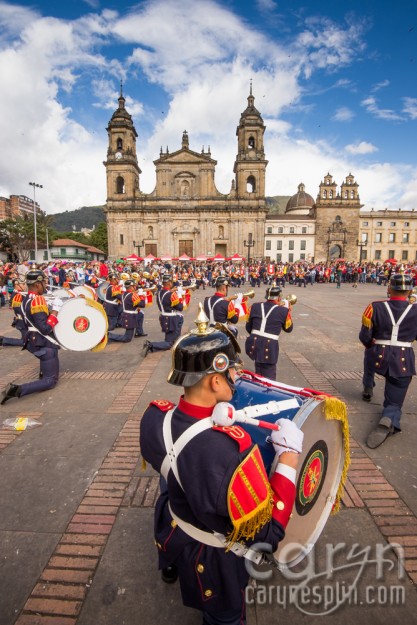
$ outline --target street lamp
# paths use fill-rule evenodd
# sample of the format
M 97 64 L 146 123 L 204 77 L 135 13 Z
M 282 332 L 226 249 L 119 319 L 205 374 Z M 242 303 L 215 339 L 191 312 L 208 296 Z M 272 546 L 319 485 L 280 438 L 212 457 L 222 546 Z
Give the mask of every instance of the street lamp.
M 365 246 L 366 248 L 367 242 L 366 240 L 359 239 L 356 241 L 356 245 L 360 248 L 360 255 L 359 262 L 361 263 L 362 261 L 363 253 L 362 251 Z
M 140 251 L 143 246 L 144 248 L 144 240 L 143 240 L 139 243 L 140 242 L 136 243 L 134 240 L 133 243 L 134 248 L 138 247 L 138 255 L 140 258 Z
M 29 185 L 33 187 L 33 200 L 34 222 L 34 234 L 35 256 L 35 263 L 37 260 L 37 230 L 36 209 L 36 198 L 35 196 L 36 192 L 36 188 L 43 188 L 43 185 L 33 182 L 29 182 Z
M 255 244 L 255 240 L 252 239 L 252 233 L 249 233 L 247 242 L 245 239 L 243 245 L 248 248 L 247 261 L 249 265 L 250 257 L 250 250 Z

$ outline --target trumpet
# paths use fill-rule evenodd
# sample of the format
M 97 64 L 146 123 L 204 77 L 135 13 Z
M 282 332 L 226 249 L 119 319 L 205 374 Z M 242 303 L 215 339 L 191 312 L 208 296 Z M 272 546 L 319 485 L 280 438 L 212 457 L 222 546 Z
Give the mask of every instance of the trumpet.
M 291 294 L 282 299 L 282 303 L 289 302 L 287 303 L 293 306 L 297 303 L 297 297 L 295 294 Z
M 255 296 L 255 291 L 252 289 L 251 288 L 248 292 L 243 294 L 243 298 L 241 299 L 253 299 Z M 236 300 L 238 297 L 238 295 L 236 294 L 224 299 L 227 299 L 225 300 L 230 302 Z

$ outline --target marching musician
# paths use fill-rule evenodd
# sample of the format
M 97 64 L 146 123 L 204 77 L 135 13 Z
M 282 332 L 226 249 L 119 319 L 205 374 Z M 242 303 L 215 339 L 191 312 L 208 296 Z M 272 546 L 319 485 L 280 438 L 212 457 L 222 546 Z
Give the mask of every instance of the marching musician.
M 295 499 L 296 469 L 304 435 L 291 420 L 282 419 L 277 422 L 284 427 L 272 435 L 273 445 L 280 459 L 275 472 L 269 480 L 258 448 L 244 429 L 238 426 L 216 426 L 211 417 L 217 403 L 230 401 L 235 390 L 240 348 L 226 327 L 205 328 L 200 324 L 199 329 L 183 336 L 176 345 L 173 354 L 173 367 L 169 373 L 168 382 L 185 388 L 177 406 L 166 400 L 152 401 L 141 420 L 140 441 L 142 455 L 163 478 L 161 492 L 155 508 L 155 538 L 163 582 L 173 583 L 179 575 L 183 604 L 203 612 L 203 624 L 208 625 L 245 625 L 245 588 L 250 580 L 244 560 L 254 555 L 251 545 L 261 541 L 270 544 L 273 552 L 285 533 Z M 167 454 L 180 438 L 187 441 L 175 454 Z
M 289 334 L 293 329 L 290 305 L 286 306 L 281 301 L 281 287 L 273 285 L 266 290 L 266 301 L 254 303 L 251 308 L 249 318 L 246 324 L 246 330 L 249 334 L 246 340 L 245 347 L 246 353 L 251 360 L 255 361 L 255 372 L 267 378 L 276 380 L 277 366 L 279 354 L 279 335 L 282 329 Z
M 176 290 L 173 289 L 173 280 L 170 274 L 166 273 L 162 277 L 162 288 L 157 292 L 156 299 L 160 314 L 159 318 L 161 329 L 165 336 L 164 341 L 155 342 L 145 341 L 142 351 L 143 357 L 146 357 L 149 352 L 169 350 L 180 335 L 184 319 L 181 313 L 183 309 L 183 304 Z
M 211 326 L 215 326 L 215 323 L 230 324 L 237 324 L 239 320 L 239 314 L 234 305 L 233 301 L 227 299 L 229 283 L 228 278 L 221 276 L 216 278 L 215 286 L 216 292 L 210 297 L 206 297 L 204 301 L 204 311 L 208 318 Z M 230 329 L 236 337 L 237 335 L 237 328 L 230 327 Z
M 53 329 L 58 323 L 57 315 L 63 304 L 62 299 L 54 298 L 52 302 L 52 309 L 50 313 L 44 295 L 47 290 L 47 277 L 43 271 L 38 269 L 27 271 L 26 280 L 28 291 L 23 297 L 21 304 L 22 316 L 26 326 L 26 339 L 25 348 L 40 360 L 40 374 L 37 380 L 19 385 L 12 383 L 8 384 L 1 394 L 0 405 L 12 398 L 25 396 L 32 393 L 51 389 L 56 386 L 59 376 L 58 342 L 53 338 Z
M 135 281 L 131 279 L 127 279 L 124 283 L 125 290 L 122 295 L 122 301 L 121 324 L 125 329 L 125 334 L 118 334 L 109 332 L 108 337 L 108 341 L 125 342 L 131 342 L 136 331 L 137 332 L 138 321 L 137 318 L 139 308 L 145 308 L 145 298 L 139 295 L 136 290 L 136 285 Z
M 388 291 L 389 301 L 376 301 L 369 305 L 363 313 L 359 338 L 365 347 L 364 360 L 363 392 L 362 396 L 363 400 L 369 402 L 373 394 L 375 372 L 385 378 L 384 401 L 381 419 L 376 427 L 369 435 L 367 441 L 368 447 L 375 448 L 382 444 L 387 437 L 401 431 L 400 423 L 401 411 L 412 376 L 416 374 L 414 350 L 411 343 L 417 339 L 417 307 L 408 301 L 413 287 L 412 276 L 404 274 L 393 274 L 390 279 Z
M 109 285 L 106 290 L 104 296 L 104 309 L 107 315 L 108 321 L 108 330 L 111 331 L 117 327 L 118 318 L 122 308 L 122 288 L 119 282 L 119 276 L 115 273 L 110 273 L 108 277 Z
M 250 284 L 253 289 L 256 286 L 260 287 L 261 282 L 261 278 L 258 270 L 254 267 L 252 267 L 250 271 L 250 276 L 249 274 L 250 280 Z

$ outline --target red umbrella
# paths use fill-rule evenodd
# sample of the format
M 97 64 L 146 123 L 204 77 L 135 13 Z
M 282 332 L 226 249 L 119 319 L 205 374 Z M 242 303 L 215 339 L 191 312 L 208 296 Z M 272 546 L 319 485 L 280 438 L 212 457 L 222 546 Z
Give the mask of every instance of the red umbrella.
M 394 264 L 398 264 L 398 260 L 396 259 L 388 259 L 384 262 L 387 263 Z
M 143 260 L 144 259 L 135 254 L 131 254 L 130 256 L 125 259 L 126 260 L 130 262 L 135 262 L 135 261 L 139 262 Z
M 220 253 L 214 256 L 214 261 L 224 262 L 225 261 L 225 257 L 221 254 Z
M 181 255 L 178 260 L 181 261 L 189 261 L 190 259 L 190 257 L 186 254 L 185 253 Z

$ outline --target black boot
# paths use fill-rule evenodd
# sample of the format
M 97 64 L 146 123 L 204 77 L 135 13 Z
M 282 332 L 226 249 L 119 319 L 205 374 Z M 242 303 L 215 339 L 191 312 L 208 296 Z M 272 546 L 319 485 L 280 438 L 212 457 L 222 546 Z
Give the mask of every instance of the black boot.
M 5 337 L 1 336 L 0 337 L 0 346 L 3 346 L 3 338 Z
M 21 391 L 21 386 L 13 384 L 14 383 L 9 383 L 3 391 L 1 395 L 1 399 L 0 404 L 2 405 L 6 403 L 9 399 L 16 397 L 20 397 Z
M 373 389 L 369 387 L 364 387 L 363 394 L 362 392 L 362 397 L 363 401 L 368 402 L 368 404 L 371 400 L 373 395 Z

